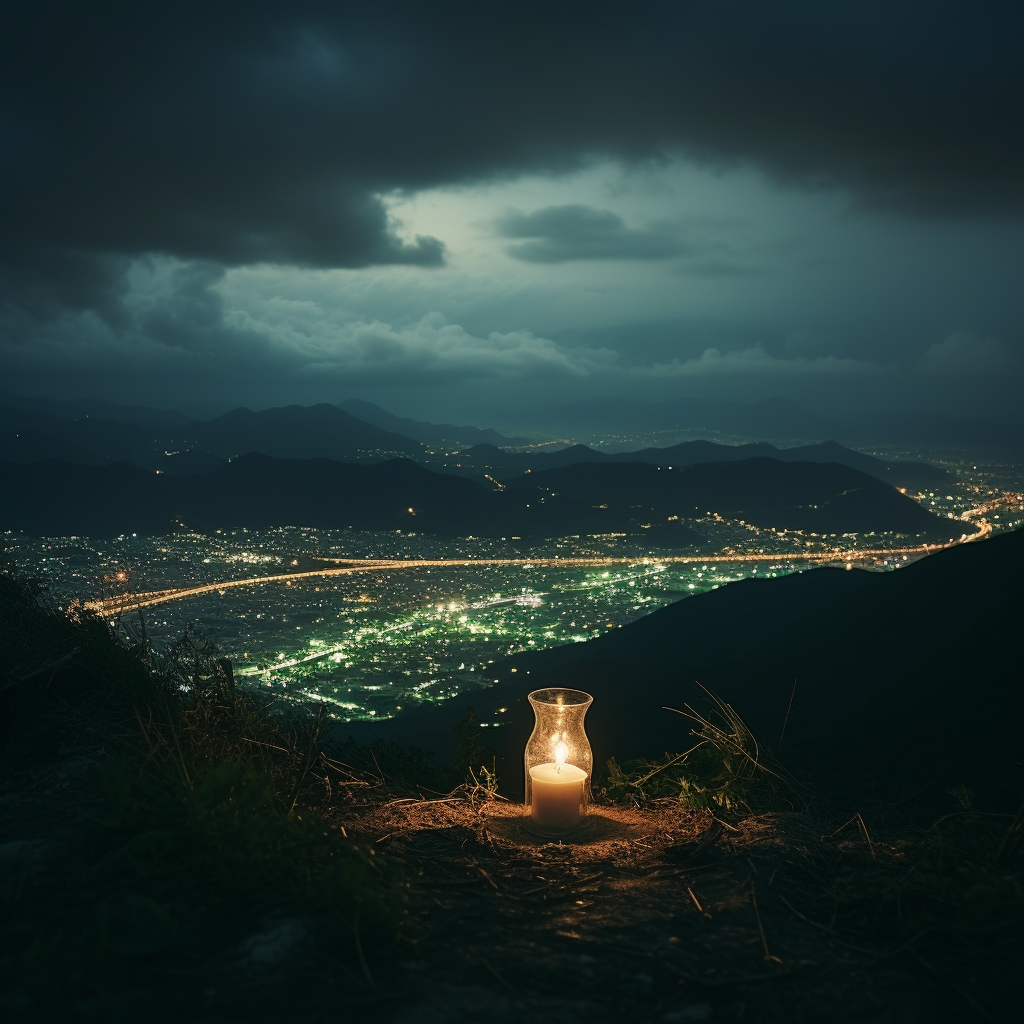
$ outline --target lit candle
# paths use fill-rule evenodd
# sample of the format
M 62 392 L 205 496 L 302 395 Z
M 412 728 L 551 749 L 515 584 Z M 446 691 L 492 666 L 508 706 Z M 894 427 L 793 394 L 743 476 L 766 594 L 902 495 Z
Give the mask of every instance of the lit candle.
M 533 766 L 529 770 L 532 785 L 531 816 L 539 825 L 554 828 L 572 828 L 581 822 L 581 808 L 587 776 L 587 772 L 576 766 L 566 763 L 568 748 L 564 742 L 558 742 L 555 749 L 555 761 Z

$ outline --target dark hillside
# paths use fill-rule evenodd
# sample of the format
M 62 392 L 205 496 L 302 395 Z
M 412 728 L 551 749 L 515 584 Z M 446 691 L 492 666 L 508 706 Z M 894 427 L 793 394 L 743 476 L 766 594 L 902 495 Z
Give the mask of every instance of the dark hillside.
M 9 439 L 27 431 L 40 438 L 35 447 L 47 457 L 87 463 L 126 461 L 152 469 L 163 468 L 169 458 L 181 453 L 227 458 L 254 451 L 279 458 L 329 458 L 343 460 L 378 461 L 398 455 L 416 456 L 422 454 L 422 446 L 408 437 L 375 427 L 332 405 L 292 406 L 254 412 L 241 407 L 214 419 L 172 426 L 145 424 L 91 417 L 73 420 L 43 412 L 0 406 L 0 456 L 13 461 L 27 461 Z
M 928 532 L 944 536 L 960 532 L 959 525 L 947 525 L 892 487 L 852 468 L 835 463 L 785 463 L 761 457 L 734 463 L 710 463 L 672 469 L 633 462 L 582 464 L 524 474 L 509 481 L 508 488 L 537 487 L 593 505 L 607 504 L 610 509 L 628 508 L 659 521 L 671 516 L 701 516 L 710 511 L 765 527 L 771 526 L 825 533 L 860 532 L 887 530 L 909 533 Z
M 780 448 L 768 443 L 725 445 L 707 441 L 692 441 L 661 449 L 651 448 L 629 453 L 618 453 L 610 457 L 618 461 L 639 461 L 662 465 L 685 466 L 708 462 L 737 461 L 750 458 L 765 457 L 790 462 L 840 463 L 887 482 L 893 486 L 916 490 L 939 485 L 950 477 L 946 471 L 922 462 L 901 461 L 889 462 L 845 447 L 833 441 L 788 448 Z
M 26 463 L 52 459 L 61 459 L 86 465 L 103 465 L 107 460 L 68 439 L 61 439 L 51 434 L 23 424 L 9 424 L 0 411 L 0 461 Z
M 163 427 L 179 425 L 188 422 L 188 417 L 175 409 L 140 406 L 126 406 L 98 398 L 60 400 L 38 396 L 27 396 L 0 389 L 0 405 L 30 412 L 43 414 L 67 420 L 79 421 L 86 418 L 106 420 L 116 420 L 126 423 Z
M 765 526 L 839 532 L 863 530 L 921 532 L 937 537 L 958 533 L 962 525 L 935 517 L 883 483 L 838 465 L 787 464 L 762 459 L 672 472 L 641 464 L 581 465 L 524 476 L 499 493 L 467 479 L 431 472 L 408 459 L 361 465 L 330 460 L 283 460 L 250 453 L 203 474 L 158 473 L 125 463 L 96 467 L 54 461 L 25 464 L 0 463 L 0 527 L 41 535 L 114 535 L 133 532 L 163 533 L 179 522 L 195 529 L 302 525 L 326 528 L 401 529 L 447 536 L 549 536 L 617 531 L 651 533 L 652 543 L 697 544 L 699 537 L 667 519 L 712 511 L 741 516 Z
M 382 530 L 405 530 L 449 536 L 550 536 L 621 528 L 631 524 L 627 517 L 614 518 L 575 499 L 553 497 L 528 489 L 496 493 L 468 480 L 431 472 L 411 461 L 398 459 L 367 465 L 325 460 L 279 460 L 251 453 L 201 475 L 160 474 L 125 463 L 97 468 L 62 462 L 0 463 L 0 527 L 40 535 L 78 534 L 104 536 L 133 532 L 164 533 L 179 523 L 198 529 L 245 526 L 256 528 L 285 525 Z M 700 539 L 682 527 L 672 536 L 675 544 L 690 544 Z
M 213 454 L 228 457 L 255 452 L 281 459 L 306 459 L 315 458 L 348 459 L 369 456 L 378 453 L 417 455 L 423 450 L 418 443 L 400 434 L 369 424 L 334 405 L 320 404 L 308 407 L 294 405 L 255 412 L 241 407 L 209 421 L 193 423 L 175 430 L 171 436 L 176 443 L 194 446 Z
M 449 457 L 444 461 L 447 468 L 477 469 L 505 474 L 566 466 L 582 462 L 609 462 L 613 457 L 582 444 L 571 445 L 551 452 L 509 452 L 492 444 L 479 444 L 459 452 L 456 457 Z
M 340 408 L 361 420 L 389 431 L 399 433 L 418 441 L 501 445 L 524 443 L 524 438 L 505 436 L 492 429 L 473 426 L 461 426 L 448 423 L 429 423 L 395 415 L 373 403 L 358 399 L 350 399 L 338 404 Z
M 676 468 L 712 462 L 732 462 L 755 458 L 771 458 L 788 462 L 839 463 L 885 481 L 893 486 L 916 490 L 939 485 L 949 478 L 946 471 L 922 462 L 887 462 L 866 454 L 846 448 L 833 441 L 791 448 L 779 448 L 767 442 L 733 445 L 697 440 L 662 448 L 651 448 L 610 454 L 579 444 L 550 452 L 508 452 L 491 444 L 481 444 L 444 458 L 446 470 L 496 474 L 505 479 L 504 474 L 562 467 L 583 462 L 639 462 L 659 466 Z
M 956 782 L 972 781 L 989 790 L 1017 785 L 1024 747 L 1019 721 L 1024 709 L 1024 682 L 1017 638 L 1024 604 L 1019 581 L 1024 570 L 1024 531 L 990 541 L 957 547 L 890 574 L 821 569 L 777 579 L 744 581 L 677 603 L 596 640 L 513 658 L 494 668 L 499 684 L 490 692 L 464 695 L 441 707 L 417 711 L 380 726 L 360 726 L 358 735 L 394 734 L 444 749 L 451 724 L 474 705 L 484 721 L 509 722 L 485 731 L 485 740 L 501 756 L 507 785 L 520 785 L 518 764 L 533 721 L 524 697 L 529 690 L 554 685 L 580 687 L 596 696 L 587 722 L 598 765 L 610 755 L 655 757 L 687 747 L 687 721 L 662 708 L 708 705 L 697 680 L 734 706 L 769 747 L 777 748 L 794 679 L 798 683 L 780 754 L 787 767 L 809 773 L 823 788 L 899 801 L 934 783 L 943 792 Z

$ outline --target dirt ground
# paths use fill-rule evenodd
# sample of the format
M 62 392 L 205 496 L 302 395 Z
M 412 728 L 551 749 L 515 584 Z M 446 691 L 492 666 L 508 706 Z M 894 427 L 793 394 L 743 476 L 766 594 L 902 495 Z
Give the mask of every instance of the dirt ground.
M 845 857 L 867 857 L 867 839 L 854 828 L 837 837 L 824 837 L 801 815 L 764 815 L 729 824 L 671 801 L 644 810 L 598 805 L 572 836 L 557 838 L 535 831 L 520 806 L 495 800 L 478 807 L 455 799 L 448 802 L 395 801 L 371 810 L 358 821 L 354 835 L 405 865 L 420 898 L 430 903 L 428 931 L 411 960 L 371 959 L 365 969 L 377 996 L 375 1019 L 402 1024 L 526 1021 L 560 1024 L 611 1022 L 766 1021 L 913 1021 L 1006 1019 L 996 1004 L 985 1006 L 985 978 L 971 978 L 968 954 L 937 935 L 864 944 L 849 941 L 812 914 L 821 906 L 817 888 Z M 1002 972 L 1013 964 L 989 964 Z
M 200 951 L 101 1003 L 76 1001 L 67 1020 L 186 1019 L 202 1024 L 318 1017 L 383 1024 L 633 1024 L 684 1024 L 688 1022 L 867 1022 L 1004 1021 L 1016 1018 L 1017 980 L 1024 970 L 1018 920 L 984 921 L 978 929 L 911 928 L 866 935 L 830 902 L 845 880 L 857 880 L 885 861 L 885 878 L 899 878 L 900 837 L 862 830 L 857 821 L 831 823 L 805 813 L 760 814 L 728 822 L 664 799 L 643 808 L 597 804 L 577 831 L 559 838 L 536 830 L 520 805 L 497 799 L 481 802 L 462 795 L 439 799 L 380 799 L 372 803 L 337 802 L 324 819 L 406 876 L 414 926 L 407 941 L 386 947 L 368 942 L 365 952 L 345 929 L 269 909 L 259 925 L 238 921 L 243 933 L 212 960 Z M 61 840 L 54 821 L 75 816 L 86 772 L 75 762 L 39 771 L 4 791 L 0 858 L 9 877 L 27 876 L 48 847 Z

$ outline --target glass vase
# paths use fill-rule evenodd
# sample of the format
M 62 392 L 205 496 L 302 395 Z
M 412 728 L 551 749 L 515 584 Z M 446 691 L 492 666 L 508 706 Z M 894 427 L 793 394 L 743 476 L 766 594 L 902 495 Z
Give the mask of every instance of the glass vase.
M 569 830 L 580 824 L 590 802 L 593 755 L 584 727 L 584 719 L 593 699 L 588 693 L 574 689 L 550 688 L 531 692 L 528 697 L 535 714 L 535 726 L 525 750 L 525 773 L 526 805 L 534 822 L 543 828 L 555 831 Z

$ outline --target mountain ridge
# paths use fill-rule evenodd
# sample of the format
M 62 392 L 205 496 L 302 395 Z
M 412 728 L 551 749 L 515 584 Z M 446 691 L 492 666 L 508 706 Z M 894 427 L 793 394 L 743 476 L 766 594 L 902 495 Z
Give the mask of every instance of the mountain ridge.
M 290 406 L 254 411 L 240 407 L 213 418 L 170 427 L 160 427 L 93 418 L 67 420 L 48 414 L 0 406 L 0 456 L 12 462 L 25 447 L 14 443 L 19 433 L 30 431 L 38 438 L 37 447 L 72 461 L 108 463 L 127 461 L 153 470 L 166 466 L 174 472 L 181 470 L 166 460 L 183 453 L 201 453 L 219 460 L 257 450 L 279 458 L 295 457 L 369 460 L 396 456 L 422 456 L 423 448 L 418 442 L 367 423 L 328 403 L 312 406 Z
M 457 463 L 459 469 L 485 471 L 494 473 L 562 467 L 581 462 L 642 462 L 663 466 L 687 466 L 710 462 L 738 461 L 754 457 L 767 457 L 785 461 L 835 462 L 849 466 L 896 486 L 916 490 L 940 485 L 949 478 L 948 472 L 924 462 L 908 461 L 889 462 L 847 448 L 833 441 L 782 449 L 765 442 L 736 445 L 721 444 L 705 440 L 694 440 L 663 448 L 651 447 L 630 451 L 607 453 L 582 444 L 576 444 L 554 452 L 508 452 L 489 444 L 478 445 L 462 451 L 446 460 L 445 466 L 450 469 Z
M 835 532 L 852 532 L 870 511 L 871 529 L 953 536 L 961 527 L 931 514 L 886 484 L 838 464 L 784 463 L 766 459 L 692 467 L 675 475 L 637 462 L 596 467 L 618 474 L 613 487 L 630 475 L 650 504 L 591 501 L 594 481 L 557 478 L 539 472 L 537 485 L 528 474 L 503 490 L 488 489 L 472 480 L 434 472 L 413 461 L 400 459 L 364 464 L 326 460 L 283 460 L 252 452 L 202 474 L 176 476 L 124 463 L 95 467 L 64 462 L 0 463 L 0 527 L 38 534 L 116 534 L 128 532 L 165 533 L 177 520 L 195 528 L 300 525 L 328 528 L 397 529 L 448 536 L 556 536 L 642 531 L 686 517 L 697 493 L 697 515 L 715 510 L 717 485 L 722 501 L 740 502 L 750 522 L 764 522 L 778 528 L 803 529 L 815 514 L 794 501 L 833 507 L 823 522 L 836 527 Z M 685 531 L 674 534 L 674 545 L 698 541 Z M 684 490 L 694 479 L 701 485 L 696 493 Z M 587 463 L 572 468 L 587 471 Z
M 421 442 L 444 442 L 504 445 L 525 444 L 527 439 L 519 437 L 506 437 L 494 429 L 471 426 L 459 426 L 448 423 L 433 423 L 396 415 L 371 402 L 359 399 L 348 399 L 338 404 L 340 408 L 362 420 L 384 429 L 401 434 Z

